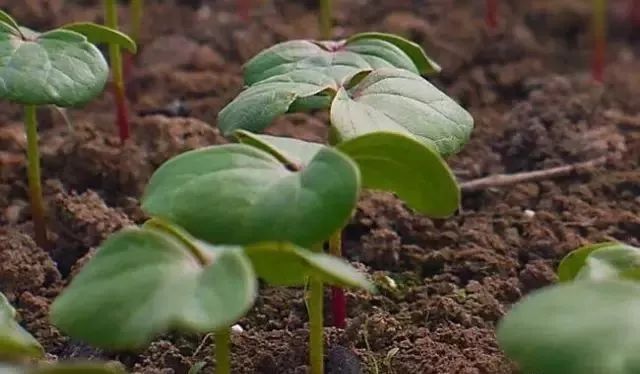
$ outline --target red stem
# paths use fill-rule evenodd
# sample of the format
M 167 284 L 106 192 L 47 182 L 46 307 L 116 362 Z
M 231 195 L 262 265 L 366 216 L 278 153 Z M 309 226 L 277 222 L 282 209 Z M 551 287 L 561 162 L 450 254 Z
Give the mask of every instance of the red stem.
M 239 16 L 244 22 L 248 22 L 250 20 L 250 16 L 251 0 L 236 0 L 237 11 Z
M 630 0 L 630 6 L 629 15 L 631 23 L 634 28 L 640 28 L 640 0 Z
M 333 320 L 333 325 L 338 328 L 346 328 L 347 305 L 346 296 L 344 291 L 345 290 L 339 287 L 333 286 L 331 288 L 332 296 L 331 301 L 331 305 Z
M 604 78 L 605 65 L 606 47 L 606 41 L 601 38 L 597 38 L 595 41 L 593 58 L 592 63 L 592 76 L 595 81 L 599 82 L 603 82 Z
M 491 30 L 496 30 L 498 23 L 497 0 L 486 0 L 485 5 L 486 6 L 485 11 L 485 20 L 487 27 Z
M 123 52 L 123 70 L 124 80 L 125 82 L 129 82 L 133 70 L 134 60 L 134 55 L 128 52 L 124 51 Z
M 117 114 L 117 124 L 119 131 L 119 137 L 122 144 L 130 137 L 130 129 L 128 116 L 127 99 L 126 99 L 124 86 L 114 83 L 112 86 L 114 98 L 116 106 Z

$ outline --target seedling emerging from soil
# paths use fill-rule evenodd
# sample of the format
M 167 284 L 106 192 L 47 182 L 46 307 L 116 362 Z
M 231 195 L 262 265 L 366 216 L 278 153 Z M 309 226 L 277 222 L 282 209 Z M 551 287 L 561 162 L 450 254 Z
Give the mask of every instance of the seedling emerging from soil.
M 593 374 L 602 373 L 615 374 L 634 373 L 640 370 L 637 352 L 640 347 L 640 325 L 637 320 L 640 313 L 640 249 L 619 243 L 602 243 L 581 248 L 569 254 L 560 264 L 558 273 L 561 284 L 545 288 L 527 297 L 516 305 L 500 323 L 498 331 L 498 340 L 508 356 L 516 361 L 524 372 L 552 374 Z
M 489 30 L 496 30 L 498 23 L 498 0 L 485 0 L 485 22 Z
M 592 62 L 592 76 L 595 81 L 602 82 L 604 77 L 606 59 L 607 31 L 607 0 L 593 0 L 593 15 L 592 28 L 594 44 L 594 48 Z
M 88 102 L 102 91 L 108 76 L 108 67 L 99 50 L 83 35 L 71 30 L 57 29 L 40 34 L 20 26 L 7 14 L 0 10 L 0 79 L 3 83 L 0 87 L 0 98 L 24 105 L 27 142 L 28 178 L 35 238 L 38 245 L 45 247 L 47 240 L 44 205 L 42 195 L 36 113 L 37 106 L 46 105 L 54 105 L 60 107 L 76 106 Z M 85 24 L 87 29 L 97 29 L 97 25 Z
M 70 363 L 63 363 L 36 365 L 23 365 L 29 360 L 35 360 L 44 358 L 44 351 L 42 347 L 35 338 L 20 326 L 16 320 L 16 311 L 9 303 L 3 294 L 0 293 L 0 361 L 0 373 L 23 374 L 119 374 L 124 372 L 118 368 L 109 365 Z M 9 361 L 16 364 L 8 364 Z
M 332 38 L 332 25 L 333 21 L 332 10 L 332 0 L 319 0 L 320 10 L 319 14 L 320 30 L 320 34 L 323 39 L 328 40 Z
M 366 187 L 394 191 L 418 211 L 438 217 L 451 214 L 457 207 L 459 196 L 455 182 L 439 156 L 457 152 L 467 140 L 473 125 L 473 120 L 465 110 L 416 73 L 433 73 L 440 70 L 416 44 L 393 35 L 375 33 L 357 34 L 346 41 L 334 42 L 293 41 L 279 44 L 260 53 L 246 65 L 245 80 L 249 87 L 220 112 L 218 125 L 227 136 L 238 129 L 261 131 L 278 116 L 287 112 L 315 108 L 330 108 L 332 144 L 346 143 L 344 151 L 356 160 L 361 170 Z M 438 186 L 441 190 L 434 194 L 410 191 L 414 172 L 429 167 L 447 170 L 439 175 L 453 183 Z M 344 297 L 339 290 L 334 290 L 334 324 L 344 326 Z M 384 162 L 395 165 L 388 168 L 389 173 L 396 166 L 410 166 L 391 183 L 383 172 L 374 169 Z M 329 241 L 331 253 L 340 254 L 340 230 Z M 437 212 L 431 206 L 442 191 L 450 191 Z M 419 158 L 412 159 L 402 158 L 405 144 Z M 257 143 L 282 142 L 269 138 L 261 138 Z M 256 142 L 256 138 L 244 133 L 240 138 Z M 306 156 L 284 149 L 295 157 L 306 160 Z M 350 148 L 364 146 L 365 155 L 357 154 L 363 150 Z M 307 150 L 308 146 L 291 146 L 298 150 Z M 382 136 L 363 136 L 383 131 Z M 273 149 L 278 150 L 281 144 L 274 144 Z M 428 187 L 421 192 L 433 192 Z

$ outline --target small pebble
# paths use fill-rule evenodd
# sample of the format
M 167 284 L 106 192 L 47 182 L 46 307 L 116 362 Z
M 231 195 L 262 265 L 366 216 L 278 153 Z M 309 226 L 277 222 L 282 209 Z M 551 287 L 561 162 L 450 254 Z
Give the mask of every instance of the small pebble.
M 236 324 L 231 327 L 231 332 L 235 334 L 240 334 L 244 332 L 244 329 L 238 324 Z
M 534 217 L 536 213 L 534 211 L 529 209 L 525 209 L 523 213 L 526 218 L 532 218 Z

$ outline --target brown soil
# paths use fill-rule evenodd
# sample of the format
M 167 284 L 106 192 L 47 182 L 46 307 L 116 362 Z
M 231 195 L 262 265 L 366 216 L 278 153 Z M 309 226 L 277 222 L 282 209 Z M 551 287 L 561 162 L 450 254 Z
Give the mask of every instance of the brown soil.
M 591 84 L 588 76 L 589 12 L 582 1 L 501 2 L 501 25 L 494 33 L 484 31 L 481 2 L 444 0 L 425 2 L 366 0 L 336 2 L 336 34 L 343 36 L 357 31 L 374 30 L 401 33 L 424 45 L 445 70 L 434 81 L 471 110 L 477 125 L 468 147 L 449 161 L 462 181 L 496 173 L 510 173 L 562 165 L 606 155 L 609 163 L 595 173 L 466 194 L 460 212 L 448 220 L 433 220 L 414 214 L 390 194 L 366 193 L 345 235 L 345 256 L 370 274 L 382 291 L 376 295 L 348 292 L 350 325 L 342 332 L 327 327 L 329 373 L 433 373 L 496 374 L 517 372 L 500 352 L 495 339 L 495 324 L 521 295 L 555 281 L 554 268 L 565 253 L 584 243 L 614 239 L 640 246 L 640 83 L 638 51 L 616 2 L 610 15 L 620 26 L 613 29 L 606 85 Z M 73 129 L 69 129 L 55 113 L 41 110 L 42 157 L 53 248 L 47 253 L 33 244 L 26 193 L 24 138 L 18 106 L 0 103 L 0 288 L 16 306 L 24 324 L 54 357 L 118 359 L 135 373 L 187 373 L 192 366 L 202 362 L 204 374 L 213 372 L 211 337 L 166 335 L 141 352 L 122 354 L 97 351 L 62 336 L 47 320 L 48 305 L 106 236 L 124 226 L 145 220 L 137 201 L 149 176 L 163 161 L 188 149 L 225 142 L 215 127 L 217 112 L 242 88 L 241 64 L 258 51 L 280 40 L 317 36 L 314 2 L 257 1 L 248 25 L 235 16 L 233 0 L 216 1 L 149 1 L 141 54 L 129 83 L 135 138 L 122 148 L 115 137 L 110 98 L 107 94 L 83 110 L 72 110 Z M 245 331 L 233 337 L 234 373 L 306 373 L 306 318 L 301 289 L 264 289 L 251 313 L 239 323 Z M 0 6 L 31 27 L 48 27 L 72 20 L 100 20 L 100 1 L 0 1 Z M 326 139 L 326 113 L 287 115 L 269 131 L 311 140 Z

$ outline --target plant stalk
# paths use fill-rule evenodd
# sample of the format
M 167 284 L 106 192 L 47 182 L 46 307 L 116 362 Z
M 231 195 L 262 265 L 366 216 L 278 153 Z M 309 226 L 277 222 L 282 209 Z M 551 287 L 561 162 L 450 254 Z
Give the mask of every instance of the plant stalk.
M 144 6 L 144 0 L 131 0 L 130 5 L 131 22 L 132 24 L 131 32 L 131 36 L 136 43 L 138 43 L 140 38 L 142 27 L 143 12 Z
M 109 44 L 109 54 L 112 73 L 112 83 L 114 99 L 116 106 L 117 123 L 119 131 L 119 137 L 122 144 L 130 137 L 130 129 L 129 125 L 127 104 L 122 61 L 122 57 L 120 47 L 114 44 Z M 118 30 L 118 25 L 117 4 L 116 0 L 104 0 L 105 16 L 105 22 L 106 26 Z
M 230 339 L 231 331 L 228 327 L 215 333 L 215 352 L 216 370 L 216 374 L 231 374 L 231 337 Z
M 309 319 L 309 357 L 311 369 L 310 374 L 324 374 L 324 353 L 323 320 L 323 282 L 315 277 L 310 277 L 308 309 Z
M 328 40 L 332 39 L 332 0 L 320 0 L 320 30 L 322 39 Z
M 333 321 L 334 326 L 338 328 L 346 328 L 347 303 L 346 296 L 343 288 L 336 286 L 332 286 L 331 289 L 332 296 L 331 301 L 331 305 Z M 329 253 L 340 258 L 342 255 L 342 231 L 340 230 L 332 235 L 329 240 Z
M 24 123 L 25 122 L 27 140 L 28 178 L 30 200 L 33 224 L 34 226 L 35 240 L 38 246 L 46 249 L 48 246 L 45 211 L 42 192 L 40 162 L 37 127 L 36 106 L 32 105 L 27 105 L 24 107 L 25 113 Z
M 605 63 L 606 57 L 606 40 L 607 26 L 606 22 L 607 0 L 593 0 L 593 28 L 594 48 L 592 60 L 592 76 L 595 81 L 602 82 L 604 78 Z

